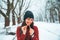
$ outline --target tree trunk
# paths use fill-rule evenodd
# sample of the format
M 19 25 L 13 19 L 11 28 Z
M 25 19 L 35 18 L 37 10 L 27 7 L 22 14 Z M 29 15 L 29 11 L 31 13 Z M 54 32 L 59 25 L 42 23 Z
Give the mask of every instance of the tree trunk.
M 50 8 L 50 22 L 52 22 L 52 12 Z
M 10 21 L 8 17 L 5 17 L 5 27 L 8 26 L 9 26 L 10 22 Z
M 13 13 L 12 18 L 13 25 L 17 24 L 15 22 L 15 17 Z
M 50 22 L 54 22 L 52 23 L 56 22 L 54 20 L 54 12 L 53 14 L 54 10 L 55 9 L 50 9 Z
M 6 16 L 8 17 L 5 17 L 5 27 L 8 26 L 9 26 L 10 22 L 10 2 L 11 1 L 7 0 L 7 4 L 8 2 L 7 7 L 7 11 Z
M 21 18 L 19 17 L 16 19 L 19 21 L 17 21 L 19 25 Z
M 59 17 L 59 24 L 60 22 L 60 15 Z
M 55 21 L 54 20 L 54 16 L 52 19 L 53 19 L 53 24 Z
M 60 22 L 60 10 L 58 16 L 59 14 L 59 24 Z

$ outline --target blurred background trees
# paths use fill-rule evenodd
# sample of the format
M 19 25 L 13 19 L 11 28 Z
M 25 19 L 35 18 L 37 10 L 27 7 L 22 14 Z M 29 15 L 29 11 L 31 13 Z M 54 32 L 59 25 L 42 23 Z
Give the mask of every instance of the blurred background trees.
M 0 3 L 0 20 L 1 18 L 0 22 L 1 21 L 4 19 L 4 23 L 5 27 L 11 25 L 9 24 L 13 25 L 20 24 L 23 20 L 23 18 L 25 11 L 30 10 L 33 12 L 35 19 L 34 17 L 34 21 L 40 21 L 45 22 L 56 23 L 60 23 L 60 0 L 41 0 L 43 1 L 38 0 L 34 1 L 35 0 L 27 0 L 29 1 L 25 0 L 1 0 Z M 37 4 L 37 2 L 38 2 L 38 3 Z M 43 4 L 43 2 L 44 2 L 44 3 Z M 3 16 L 3 19 L 2 18 Z
M 48 0 L 46 3 L 45 15 L 47 15 L 45 17 L 47 21 L 48 23 L 48 21 L 51 22 L 55 23 L 56 22 L 60 23 L 60 1 L 58 0 Z M 48 16 L 49 16 L 49 17 L 48 18 Z
M 21 16 L 23 16 L 25 11 L 28 9 L 30 3 L 30 0 L 29 0 L 29 3 L 26 3 L 26 0 L 1 0 L 1 3 L 0 3 L 0 15 L 2 15 L 4 18 L 5 21 L 4 23 L 5 23 L 5 28 L 6 26 L 9 26 L 11 21 L 12 21 L 12 25 L 15 25 L 16 24 L 16 20 L 15 19 L 17 19 L 17 22 L 18 24 L 23 20 L 21 20 Z M 22 13 L 22 10 L 23 10 L 23 13 Z M 23 8 L 25 9 L 23 10 Z M 20 15 L 23 14 L 23 15 Z M 25 8 L 24 8 L 25 7 Z

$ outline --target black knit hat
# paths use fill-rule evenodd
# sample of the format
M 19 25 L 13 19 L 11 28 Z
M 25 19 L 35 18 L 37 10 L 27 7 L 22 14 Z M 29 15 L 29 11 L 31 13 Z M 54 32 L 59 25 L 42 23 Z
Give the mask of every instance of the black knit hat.
M 26 11 L 24 16 L 24 20 L 29 17 L 29 18 L 33 18 L 34 20 L 34 16 L 32 12 L 30 11 Z

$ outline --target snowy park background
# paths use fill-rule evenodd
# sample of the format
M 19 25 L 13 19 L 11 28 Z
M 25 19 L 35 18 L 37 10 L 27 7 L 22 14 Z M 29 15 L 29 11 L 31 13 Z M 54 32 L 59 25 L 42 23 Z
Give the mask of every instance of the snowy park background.
M 39 33 L 39 40 L 60 40 L 60 24 L 51 23 L 41 22 L 34 22 L 37 27 L 38 27 Z M 0 40 L 16 40 L 16 38 L 17 40 L 16 35 L 6 35 L 6 29 L 1 28 L 3 27 L 3 25 L 2 27 L 2 23 L 0 26 L 1 26 L 0 28 Z M 14 32 L 15 34 L 16 30 L 16 29 L 18 25 L 13 25 L 15 26 L 8 26 L 11 28 L 7 30 L 9 31 L 7 32 Z M 19 23 L 19 25 L 20 25 L 20 24 Z
M 21 25 L 21 23 L 23 20 L 23 16 L 25 11 L 29 10 L 33 12 L 35 18 L 34 19 L 34 26 L 35 24 L 38 28 L 39 32 L 39 40 L 60 40 L 60 8 L 59 4 L 60 6 L 60 1 L 58 0 L 26 0 L 28 1 L 24 0 L 25 3 L 23 9 L 22 7 L 22 11 L 21 8 L 19 12 L 19 5 L 22 5 L 18 3 L 16 6 L 16 8 L 14 10 L 16 12 L 14 15 L 13 9 L 14 7 L 13 6 L 15 6 L 15 5 L 17 1 L 18 0 L 14 0 L 14 5 L 12 6 L 10 10 L 10 16 L 6 14 L 7 10 L 6 12 L 7 8 L 7 4 L 6 6 L 7 2 L 7 0 L 0 0 L 0 40 L 16 40 L 17 38 L 16 37 L 16 33 L 15 35 L 16 31 L 16 28 Z M 6 16 L 9 17 L 10 21 L 9 19 L 10 22 L 8 27 L 8 25 L 5 25 L 5 18 L 3 14 L 4 12 Z M 19 18 L 20 18 L 20 15 L 22 15 L 21 18 L 20 22 L 18 21 L 17 23 L 17 17 Z M 10 1 L 11 4 L 12 2 L 12 0 L 8 0 Z M 19 15 L 20 12 L 21 14 Z M 16 18 L 16 14 L 17 16 Z M 15 21 L 15 23 L 13 22 Z M 26 8 L 26 9 L 25 10 L 25 8 Z M 2 11 L 2 12 L 1 13 L 1 11 Z M 12 13 L 13 13 L 13 14 L 12 15 Z M 14 19 L 15 17 L 15 20 Z M 7 22 L 6 21 L 6 23 L 7 23 Z M 12 33 L 13 33 L 13 34 L 12 35 Z

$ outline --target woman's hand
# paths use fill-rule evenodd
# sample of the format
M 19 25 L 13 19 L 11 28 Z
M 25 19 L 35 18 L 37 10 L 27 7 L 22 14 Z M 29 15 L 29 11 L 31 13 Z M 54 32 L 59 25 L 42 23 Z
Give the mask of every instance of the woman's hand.
M 30 31 L 30 35 L 33 35 L 34 31 L 31 27 L 29 33 Z
M 22 28 L 23 34 L 26 34 L 27 28 L 27 26 L 23 26 Z

